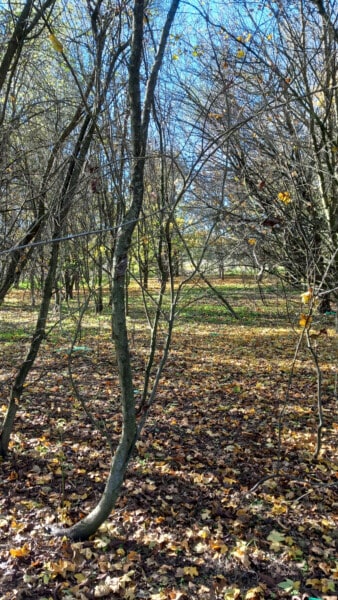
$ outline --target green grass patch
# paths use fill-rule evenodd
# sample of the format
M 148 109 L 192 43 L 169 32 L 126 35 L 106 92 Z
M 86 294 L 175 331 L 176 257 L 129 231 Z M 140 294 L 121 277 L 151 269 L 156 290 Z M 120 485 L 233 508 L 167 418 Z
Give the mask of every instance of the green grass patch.
M 6 343 L 15 342 L 23 339 L 27 339 L 29 337 L 30 333 L 26 330 L 22 328 L 17 328 L 19 329 L 4 331 L 0 331 L 0 342 L 8 342 Z

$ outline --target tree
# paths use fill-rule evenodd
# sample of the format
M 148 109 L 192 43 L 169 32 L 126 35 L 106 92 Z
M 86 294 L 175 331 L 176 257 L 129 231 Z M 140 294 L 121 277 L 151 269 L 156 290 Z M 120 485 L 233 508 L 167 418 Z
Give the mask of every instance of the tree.
M 41 34 L 41 30 L 35 33 L 35 30 L 40 23 L 39 22 L 46 19 L 49 11 L 48 9 L 52 10 L 56 0 L 47 0 L 37 7 L 34 0 L 26 0 L 23 4 L 21 12 L 16 15 L 9 6 L 8 12 L 4 11 L 5 24 L 5 28 L 9 27 L 10 20 L 14 22 L 14 27 L 11 33 L 3 56 L 0 65 L 0 93 L 7 84 L 1 122 L 2 126 L 6 105 L 9 99 L 11 83 L 15 74 L 21 55 L 24 44 L 33 36 Z
M 30 34 L 38 36 L 41 31 L 35 34 L 34 30 L 49 6 L 53 6 L 54 2 L 47 2 L 37 12 L 32 1 L 27 1 L 24 5 L 20 14 L 16 14 L 3 10 L 3 34 L 9 37 L 0 65 L 0 94 L 2 91 L 2 107 L 0 121 L 2 127 L 0 164 L 1 168 L 1 185 L 4 201 L 1 213 L 1 227 L 4 240 L 12 237 L 13 225 L 12 211 L 15 210 L 8 198 L 8 188 L 14 161 L 10 150 L 11 144 L 11 132 L 14 128 L 14 123 L 16 115 L 16 98 L 14 91 L 17 73 L 22 56 L 24 45 L 29 43 Z M 7 269 L 7 273 L 1 276 L 5 279 L 5 285 L 1 285 L 0 302 L 15 279 L 15 265 L 11 264 L 12 269 Z M 34 236 L 36 227 L 32 226 L 29 231 L 26 239 L 30 241 Z M 16 265 L 20 259 L 16 257 Z
M 6 414 L 2 426 L 0 441 L 0 455 L 6 456 L 16 413 L 18 408 L 24 384 L 37 356 L 45 336 L 45 331 L 52 294 L 55 286 L 59 257 L 60 238 L 63 232 L 68 217 L 79 189 L 79 184 L 89 150 L 92 143 L 100 115 L 117 61 L 128 45 L 128 41 L 121 40 L 116 36 L 116 48 L 110 50 L 110 59 L 104 81 L 93 88 L 95 80 L 94 74 L 100 69 L 102 57 L 102 45 L 107 39 L 106 22 L 101 17 L 100 12 L 92 10 L 91 15 L 91 23 L 95 39 L 96 59 L 92 72 L 89 76 L 89 85 L 81 95 L 80 105 L 77 109 L 76 115 L 81 114 L 81 119 L 77 115 L 76 124 L 78 128 L 74 136 L 72 150 L 62 173 L 62 179 L 58 181 L 61 188 L 51 205 L 50 231 L 51 239 L 51 249 L 42 291 L 42 298 L 34 332 L 26 358 L 19 368 L 13 382 Z M 51 167 L 54 162 L 55 146 L 43 176 L 43 185 L 46 185 L 46 172 L 49 177 Z M 72 69 L 68 59 L 64 57 L 71 71 Z M 73 119 L 71 131 L 76 127 Z M 83 104 L 85 111 L 82 115 Z M 26 251 L 26 247 L 19 249 Z M 18 250 L 14 249 L 14 256 Z M 77 83 L 78 79 L 74 73 Z M 64 136 L 61 136 L 64 143 Z
M 309 3 L 300 0 L 292 3 L 269 2 L 263 21 L 245 2 L 239 3 L 237 13 L 234 17 L 235 30 L 207 19 L 214 33 L 212 48 L 214 59 L 209 68 L 210 80 L 214 81 L 214 90 L 208 93 L 213 99 L 213 112 L 204 113 L 207 125 L 205 135 L 209 138 L 219 135 L 241 117 L 244 121 L 223 147 L 223 163 L 228 171 L 228 178 L 224 187 L 224 228 L 227 224 L 237 230 L 237 239 L 242 241 L 243 252 L 260 271 L 266 269 L 287 277 L 297 284 L 304 280 L 320 287 L 324 276 L 326 291 L 335 287 L 336 273 L 337 229 L 336 182 L 335 172 L 336 166 L 336 44 L 330 23 L 313 12 Z
M 55 530 L 60 535 L 66 535 L 74 540 L 86 539 L 94 533 L 110 514 L 118 497 L 132 451 L 135 445 L 139 432 L 137 425 L 132 372 L 128 340 L 125 300 L 125 280 L 133 232 L 142 208 L 144 192 L 144 173 L 150 117 L 155 90 L 171 26 L 178 8 L 179 0 L 173 0 L 168 11 L 153 65 L 148 77 L 143 104 L 141 97 L 141 76 L 144 30 L 145 5 L 144 0 L 135 0 L 133 8 L 133 26 L 129 64 L 128 87 L 130 108 L 132 157 L 131 178 L 131 204 L 121 224 L 114 255 L 112 301 L 113 336 L 118 364 L 123 422 L 121 438 L 113 456 L 110 471 L 103 494 L 99 503 L 85 518 L 66 530 Z

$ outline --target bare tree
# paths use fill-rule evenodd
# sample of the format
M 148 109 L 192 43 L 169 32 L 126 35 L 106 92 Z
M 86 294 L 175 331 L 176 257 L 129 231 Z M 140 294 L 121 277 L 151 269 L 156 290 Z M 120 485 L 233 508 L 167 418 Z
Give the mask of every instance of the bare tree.
M 206 112 L 201 101 L 197 105 L 205 120 L 204 136 L 208 139 L 219 135 L 242 117 L 243 123 L 223 147 L 223 157 L 217 156 L 229 174 L 224 184 L 223 174 L 219 180 L 219 188 L 223 187 L 224 203 L 223 231 L 236 231 L 236 246 L 241 241 L 242 260 L 247 260 L 261 272 L 265 269 L 290 276 L 291 280 L 298 285 L 303 281 L 319 284 L 329 264 L 330 272 L 326 276 L 326 286 L 334 289 L 337 269 L 336 261 L 330 261 L 337 247 L 337 170 L 336 132 L 337 127 L 336 42 L 331 23 L 313 10 L 309 3 L 301 0 L 291 3 L 270 1 L 268 18 L 260 20 L 259 14 L 251 12 L 246 2 L 238 3 L 234 30 L 223 24 L 208 21 L 214 36 L 209 45 L 214 60 L 204 68 L 214 83 L 207 99 L 214 110 Z M 323 310 L 329 306 L 326 295 Z
M 0 455 L 6 456 L 11 433 L 13 429 L 15 416 L 17 411 L 26 379 L 33 366 L 45 336 L 45 331 L 51 299 L 55 283 L 59 257 L 60 238 L 65 226 L 66 221 L 78 191 L 79 183 L 85 164 L 86 158 L 96 130 L 98 121 L 115 68 L 117 61 L 128 45 L 130 40 L 123 41 L 117 38 L 115 51 L 110 51 L 110 60 L 102 87 L 96 88 L 90 105 L 83 93 L 84 104 L 86 112 L 80 122 L 80 126 L 74 141 L 71 155 L 66 164 L 61 189 L 57 197 L 57 201 L 52 204 L 53 209 L 51 220 L 51 250 L 42 292 L 42 298 L 34 332 L 26 358 L 19 368 L 12 385 L 7 411 L 3 421 L 0 439 Z M 100 67 L 100 62 L 102 58 L 101 45 L 107 38 L 105 24 L 99 31 L 100 13 L 96 10 L 94 19 L 92 15 L 92 25 L 96 36 L 97 62 L 94 67 L 95 74 Z M 48 162 L 46 171 L 49 176 L 51 166 Z M 53 162 L 54 152 L 49 159 Z M 91 82 L 96 78 L 90 77 Z
M 162 64 L 171 26 L 179 5 L 179 0 L 173 0 L 168 11 L 152 68 L 147 79 L 145 95 L 143 102 L 141 96 L 141 75 L 144 34 L 145 0 L 135 0 L 133 10 L 133 26 L 129 67 L 129 94 L 131 129 L 132 163 L 131 178 L 131 204 L 121 224 L 114 256 L 112 302 L 113 332 L 118 367 L 121 395 L 121 404 L 123 420 L 122 433 L 113 457 L 104 492 L 98 504 L 89 515 L 68 529 L 55 530 L 54 533 L 67 536 L 74 540 L 86 539 L 95 532 L 111 513 L 120 492 L 130 458 L 138 436 L 133 380 L 128 339 L 125 304 L 125 282 L 132 236 L 142 208 L 144 192 L 144 174 L 151 109 L 157 81 Z

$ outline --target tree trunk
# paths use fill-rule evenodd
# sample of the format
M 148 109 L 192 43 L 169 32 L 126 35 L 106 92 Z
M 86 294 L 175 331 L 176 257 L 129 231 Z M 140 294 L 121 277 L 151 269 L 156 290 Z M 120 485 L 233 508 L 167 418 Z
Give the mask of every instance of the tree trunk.
M 102 497 L 96 507 L 91 511 L 89 515 L 71 527 L 66 529 L 55 527 L 50 529 L 50 534 L 63 536 L 65 535 L 74 541 L 78 541 L 85 540 L 96 532 L 99 527 L 109 516 L 120 493 L 121 488 L 125 475 L 130 457 L 132 453 L 136 440 L 136 431 L 134 428 L 132 417 L 130 425 L 124 425 L 120 441 L 111 463 L 110 471 Z
M 15 417 L 21 397 L 24 384 L 29 373 L 36 359 L 42 342 L 45 336 L 45 327 L 53 289 L 58 258 L 58 246 L 56 243 L 52 248 L 51 257 L 49 263 L 48 272 L 45 281 L 42 299 L 39 314 L 31 344 L 29 351 L 16 376 L 11 390 L 8 408 L 3 421 L 0 439 L 0 456 L 6 457 L 11 434 L 14 426 Z
M 1 275 L 0 284 L 0 306 L 12 286 L 16 277 L 19 277 L 32 255 L 35 241 L 40 237 L 46 219 L 45 210 L 45 198 L 46 192 L 50 184 L 49 177 L 55 162 L 58 152 L 63 144 L 74 130 L 79 125 L 82 114 L 83 107 L 81 103 L 77 108 L 71 120 L 64 128 L 61 134 L 51 150 L 43 176 L 39 192 L 40 196 L 39 200 L 38 213 L 27 231 L 11 253 L 11 257 L 5 273 Z M 85 98 L 89 94 L 90 88 L 90 82 L 86 91 Z
M 2 426 L 0 437 L 0 454 L 3 458 L 7 455 L 10 436 L 14 426 L 15 415 L 21 398 L 23 387 L 29 373 L 33 366 L 45 335 L 45 329 L 57 270 L 59 251 L 59 242 L 53 242 L 48 270 L 44 285 L 40 310 L 29 351 L 17 374 L 11 390 L 8 408 Z M 70 208 L 77 189 L 78 181 L 92 138 L 95 126 L 90 117 L 86 117 L 82 127 L 72 161 L 67 172 L 63 189 L 61 195 L 59 213 L 55 215 L 53 239 L 60 238 L 62 227 Z
M 144 182 L 144 167 L 151 106 L 152 106 L 156 84 L 171 26 L 178 8 L 179 0 L 173 0 L 167 16 L 155 61 L 148 79 L 143 109 L 141 105 L 141 64 L 143 49 L 143 33 L 145 0 L 135 0 L 133 11 L 133 31 L 129 69 L 129 95 L 131 119 L 131 128 L 133 159 L 131 182 L 131 191 L 132 203 L 121 225 L 115 249 L 113 268 L 112 301 L 112 331 L 118 366 L 123 423 L 122 433 L 119 444 L 112 460 L 110 471 L 102 498 L 89 515 L 68 529 L 54 528 L 50 531 L 56 535 L 65 535 L 74 540 L 83 540 L 92 535 L 107 518 L 113 509 L 126 473 L 128 463 L 137 439 L 137 428 L 133 381 L 127 330 L 125 293 L 128 259 L 133 233 L 143 204 Z

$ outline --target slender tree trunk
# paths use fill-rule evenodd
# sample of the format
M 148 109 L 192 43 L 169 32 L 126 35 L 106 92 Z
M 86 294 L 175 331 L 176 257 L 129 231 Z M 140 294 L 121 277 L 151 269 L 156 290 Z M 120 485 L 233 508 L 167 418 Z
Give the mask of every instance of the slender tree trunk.
M 97 287 L 95 299 L 95 310 L 97 314 L 101 314 L 103 310 L 103 258 L 101 249 L 99 247 L 99 252 L 97 262 Z
M 28 247 L 33 243 L 41 236 L 41 232 L 45 223 L 45 201 L 46 191 L 49 185 L 49 177 L 60 149 L 73 131 L 79 124 L 83 108 L 82 103 L 76 110 L 70 122 L 64 129 L 52 148 L 42 180 L 39 192 L 40 196 L 39 202 L 38 213 L 26 234 L 22 238 L 14 249 L 7 267 L 6 272 L 1 275 L 0 288 L 0 305 L 1 305 L 12 286 L 16 278 L 20 276 L 24 268 L 31 256 L 33 251 L 33 247 Z M 89 93 L 91 81 L 86 90 L 85 98 Z
M 107 518 L 115 506 L 137 438 L 137 427 L 133 381 L 127 330 L 125 293 L 126 289 L 126 275 L 133 231 L 137 223 L 143 203 L 144 181 L 144 167 L 151 107 L 153 103 L 154 94 L 158 76 L 163 60 L 164 52 L 172 23 L 179 5 L 179 0 L 173 0 L 167 16 L 155 61 L 148 79 L 143 109 L 141 103 L 141 64 L 143 48 L 143 33 L 145 0 L 135 0 L 133 14 L 133 31 L 129 69 L 129 91 L 133 161 L 132 167 L 131 188 L 132 203 L 121 225 L 115 249 L 113 268 L 112 301 L 112 330 L 118 366 L 123 423 L 121 438 L 111 463 L 111 466 L 104 492 L 98 504 L 89 515 L 68 529 L 57 528 L 51 529 L 54 535 L 66 535 L 73 540 L 84 540 L 94 533 Z
M 10 438 L 14 425 L 16 414 L 22 394 L 23 387 L 36 359 L 42 342 L 45 336 L 45 330 L 55 279 L 58 264 L 59 248 L 59 242 L 55 241 L 52 246 L 51 255 L 43 290 L 39 314 L 29 351 L 17 374 L 11 390 L 8 408 L 2 426 L 0 437 L 0 454 L 3 458 L 7 455 Z M 78 181 L 92 138 L 94 131 L 94 125 L 88 115 L 83 124 L 73 158 L 68 170 L 61 196 L 60 209 L 55 218 L 55 223 L 53 239 L 57 240 L 60 236 L 64 222 L 67 216 L 77 189 Z
M 17 374 L 11 390 L 8 408 L 4 418 L 0 438 L 0 455 L 5 458 L 7 454 L 10 438 L 14 425 L 15 417 L 21 397 L 23 388 L 28 375 L 33 366 L 39 351 L 42 342 L 45 336 L 45 329 L 54 283 L 58 259 L 58 243 L 52 247 L 51 257 L 49 263 L 47 276 L 45 281 L 42 299 L 38 318 L 35 330 L 29 351 Z
M 33 242 L 41 229 L 44 221 L 42 213 L 35 221 L 30 228 L 30 229 L 22 239 L 18 245 L 17 249 L 13 250 L 6 272 L 3 275 L 0 287 L 0 305 L 2 304 L 8 292 L 19 278 L 32 253 L 30 248 L 27 252 L 26 246 Z

